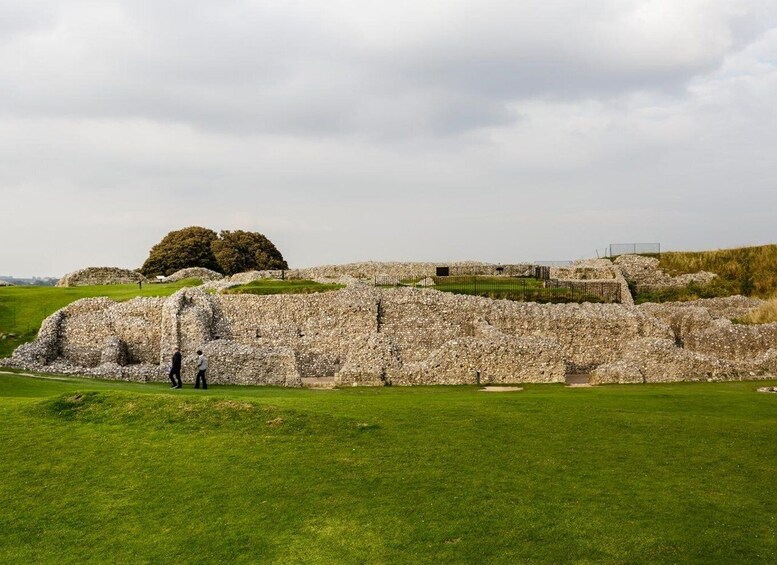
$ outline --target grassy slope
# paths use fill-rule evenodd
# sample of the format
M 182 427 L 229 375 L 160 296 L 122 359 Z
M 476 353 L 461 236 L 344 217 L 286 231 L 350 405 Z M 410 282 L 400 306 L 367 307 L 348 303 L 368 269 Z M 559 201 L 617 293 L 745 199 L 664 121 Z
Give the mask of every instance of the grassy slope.
M 712 284 L 710 290 L 718 295 L 744 294 L 765 298 L 772 296 L 777 290 L 777 245 L 767 245 L 763 246 L 698 252 L 666 252 L 661 254 L 660 267 L 672 275 L 697 272 L 703 270 L 719 274 L 719 279 Z
M 61 288 L 57 287 L 21 286 L 0 288 L 0 334 L 14 334 L 18 337 L 0 340 L 0 357 L 8 356 L 17 346 L 34 338 L 44 318 L 61 308 L 78 299 L 100 296 L 106 296 L 119 302 L 140 296 L 167 296 L 184 287 L 202 284 L 198 279 L 187 279 L 176 283 L 164 284 L 146 284 L 140 291 L 137 285 L 108 285 Z
M 256 294 L 260 295 L 277 294 L 301 294 L 314 293 L 342 289 L 345 285 L 335 284 L 323 284 L 308 280 L 285 280 L 263 279 L 228 289 L 226 292 L 232 294 Z
M 186 389 L 172 396 L 162 386 L 92 381 L 44 381 L 0 374 L 0 563 L 85 562 L 440 563 L 594 562 L 601 563 L 774 563 L 777 558 L 777 500 L 773 492 L 777 459 L 777 395 L 755 394 L 756 383 L 646 385 L 568 389 L 553 385 L 527 386 L 523 393 L 486 394 L 469 387 L 388 388 L 326 391 L 217 387 L 205 392 Z

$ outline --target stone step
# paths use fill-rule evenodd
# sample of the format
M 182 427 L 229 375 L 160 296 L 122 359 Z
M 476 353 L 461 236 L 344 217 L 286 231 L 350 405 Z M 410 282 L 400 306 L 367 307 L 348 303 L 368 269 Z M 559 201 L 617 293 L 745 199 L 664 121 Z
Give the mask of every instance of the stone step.
M 331 389 L 335 388 L 335 381 L 334 377 L 306 377 L 302 379 L 303 386 L 308 388 L 323 389 Z

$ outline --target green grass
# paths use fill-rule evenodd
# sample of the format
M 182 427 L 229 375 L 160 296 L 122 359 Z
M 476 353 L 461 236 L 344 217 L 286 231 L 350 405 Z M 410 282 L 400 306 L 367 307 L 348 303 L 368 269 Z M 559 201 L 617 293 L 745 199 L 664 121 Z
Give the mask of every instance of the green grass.
M 527 385 L 523 393 L 485 394 L 472 387 L 361 388 L 327 391 L 215 386 L 207 391 L 183 390 L 172 394 L 165 386 L 70 379 L 53 381 L 0 374 L 0 562 L 7 563 L 507 563 L 774 563 L 777 559 L 777 497 L 773 496 L 777 461 L 777 396 L 754 392 L 766 383 L 670 384 L 570 389 L 555 385 Z
M 720 279 L 716 279 L 712 283 L 705 285 L 701 285 L 692 283 L 684 287 L 671 287 L 652 289 L 641 289 L 637 291 L 633 286 L 630 286 L 636 304 L 641 304 L 649 302 L 657 303 L 668 302 L 681 302 L 707 298 L 712 298 L 730 296 L 740 293 L 728 283 Z
M 72 287 L 50 287 L 28 286 L 0 287 L 0 335 L 7 336 L 0 340 L 0 357 L 7 357 L 19 345 L 34 339 L 43 320 L 57 310 L 79 299 L 100 296 L 105 296 L 118 301 L 124 301 L 140 296 L 168 296 L 183 287 L 201 285 L 200 279 L 187 279 L 175 283 L 163 284 L 145 284 L 141 291 L 136 284 L 124 285 L 111 285 Z
M 739 294 L 767 298 L 777 292 L 777 245 L 760 246 L 699 252 L 665 252 L 660 255 L 660 268 L 673 275 L 697 272 L 703 270 L 716 273 L 720 278 L 700 291 L 718 296 Z
M 440 291 L 479 296 L 495 299 L 506 299 L 510 300 L 560 303 L 567 302 L 596 302 L 600 301 L 599 297 L 591 294 L 586 294 L 582 291 L 565 288 L 543 287 L 543 281 L 531 277 L 477 276 L 453 276 L 449 277 L 433 277 L 435 284 L 433 288 Z
M 323 292 L 342 289 L 344 285 L 329 283 L 319 283 L 309 280 L 293 280 L 262 279 L 231 288 L 224 292 L 232 294 L 255 294 L 259 295 L 280 294 L 302 294 Z

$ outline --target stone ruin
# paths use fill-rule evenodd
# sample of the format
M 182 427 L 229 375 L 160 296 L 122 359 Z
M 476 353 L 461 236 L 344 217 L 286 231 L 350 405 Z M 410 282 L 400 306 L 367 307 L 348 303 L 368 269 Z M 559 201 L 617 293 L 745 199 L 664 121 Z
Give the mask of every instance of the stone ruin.
M 298 295 L 213 294 L 199 287 L 182 289 L 169 298 L 138 298 L 120 304 L 106 298 L 82 299 L 46 318 L 35 341 L 19 347 L 3 364 L 25 369 L 143 381 L 165 381 L 173 348 L 179 346 L 184 354 L 184 379 L 193 379 L 196 349 L 202 348 L 210 360 L 209 376 L 213 383 L 301 386 L 303 378 L 334 377 L 336 385 L 382 385 L 563 383 L 569 373 L 589 373 L 592 383 L 620 383 L 774 378 L 777 373 L 777 324 L 743 326 L 731 322 L 762 303 L 757 300 L 738 297 L 635 306 L 620 304 L 543 304 L 516 302 L 447 293 L 425 288 L 379 288 L 357 282 L 339 291 Z
M 706 271 L 676 276 L 670 276 L 659 268 L 659 258 L 636 255 L 621 255 L 615 259 L 613 263 L 622 272 L 624 277 L 635 284 L 638 289 L 643 290 L 657 289 L 671 287 L 685 287 L 692 283 L 702 285 L 709 284 L 718 275 Z
M 168 283 L 177 282 L 186 279 L 194 278 L 199 279 L 204 282 L 214 281 L 223 279 L 224 275 L 213 270 L 201 267 L 193 267 L 189 268 L 181 269 L 170 275 L 165 277 L 162 282 Z
M 62 287 L 68 287 L 102 285 L 125 284 L 132 284 L 145 283 L 149 282 L 147 278 L 136 271 L 113 267 L 88 267 L 70 273 L 61 278 L 55 286 Z

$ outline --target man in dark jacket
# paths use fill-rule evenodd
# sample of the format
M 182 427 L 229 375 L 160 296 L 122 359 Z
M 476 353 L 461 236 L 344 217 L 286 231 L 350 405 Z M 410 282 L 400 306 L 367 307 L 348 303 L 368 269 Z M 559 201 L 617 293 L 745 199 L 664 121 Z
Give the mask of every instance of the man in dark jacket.
M 172 359 L 172 363 L 169 375 L 172 384 L 171 388 L 182 389 L 181 370 L 182 356 L 180 352 L 178 347 L 175 347 Z

